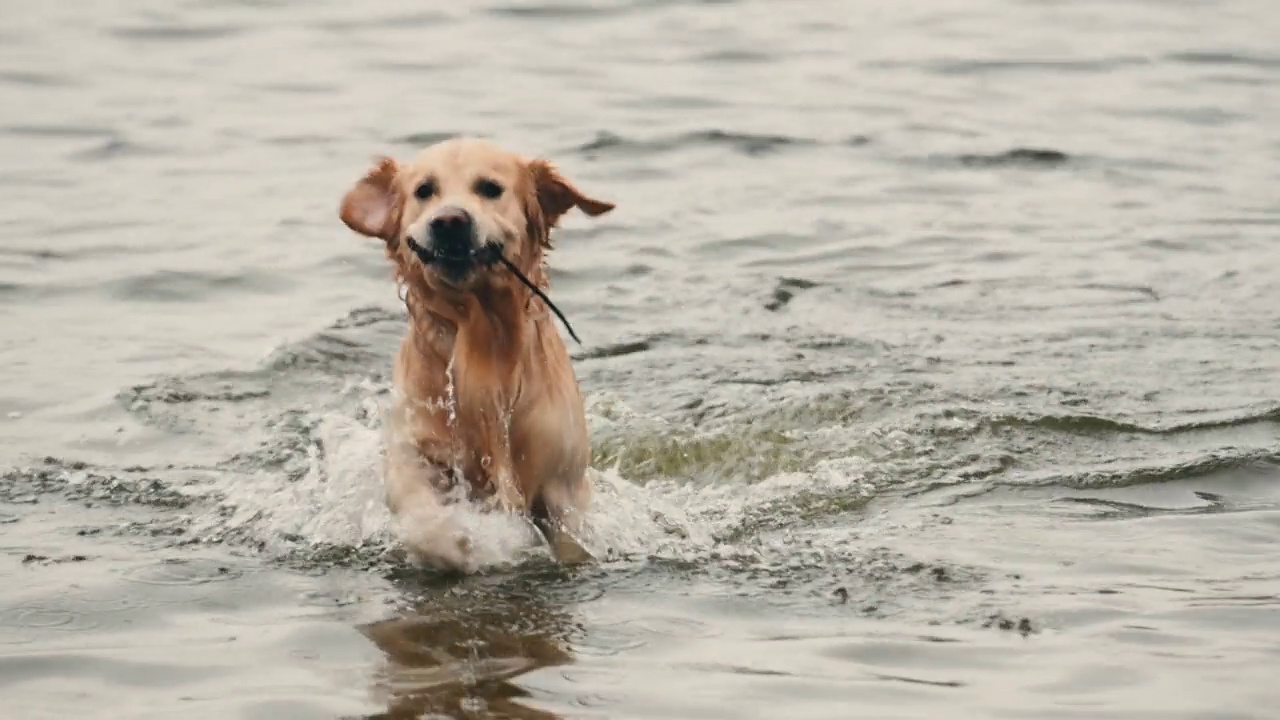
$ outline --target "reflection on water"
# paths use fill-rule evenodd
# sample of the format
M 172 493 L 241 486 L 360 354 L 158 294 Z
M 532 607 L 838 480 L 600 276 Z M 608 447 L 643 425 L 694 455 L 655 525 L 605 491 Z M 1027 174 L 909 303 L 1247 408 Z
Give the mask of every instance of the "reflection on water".
M 573 660 L 568 644 L 574 623 L 571 614 L 530 593 L 494 591 L 465 592 L 459 587 L 437 593 L 390 618 L 362 625 L 359 630 L 385 654 L 385 661 L 376 673 L 374 686 L 379 702 L 384 702 L 388 710 L 366 716 L 370 720 L 404 720 L 437 717 L 480 717 L 546 720 L 560 716 L 525 704 L 529 693 L 512 681 L 536 669 L 570 664 Z

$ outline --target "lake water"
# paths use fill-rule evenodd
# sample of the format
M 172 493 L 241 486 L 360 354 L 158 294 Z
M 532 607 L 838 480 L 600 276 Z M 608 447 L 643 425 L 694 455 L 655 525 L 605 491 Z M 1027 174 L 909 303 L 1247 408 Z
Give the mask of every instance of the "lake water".
M 1275 718 L 1280 694 L 1280 6 L 1268 1 L 496 0 L 466 3 L 134 0 L 9 4 L 0 36 L 0 690 L 5 718 Z M 337 201 L 378 152 L 407 158 L 427 143 L 458 133 L 488 136 L 517 151 L 550 157 L 582 188 L 619 206 L 598 221 L 567 217 L 553 259 L 553 295 L 586 344 L 572 349 L 588 400 L 599 490 L 589 543 L 602 562 L 570 572 L 555 567 L 512 520 L 471 517 L 489 565 L 479 576 L 451 580 L 404 566 L 381 504 L 378 467 L 391 356 L 406 323 L 384 256 L 337 221 Z

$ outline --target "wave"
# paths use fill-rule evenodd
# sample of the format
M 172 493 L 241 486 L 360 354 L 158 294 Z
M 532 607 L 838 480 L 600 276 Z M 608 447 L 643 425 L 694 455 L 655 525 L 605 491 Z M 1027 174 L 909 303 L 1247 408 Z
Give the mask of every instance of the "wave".
M 832 145 L 859 146 L 869 141 L 863 136 L 852 136 L 837 144 L 807 137 L 773 134 L 764 134 L 711 129 L 643 139 L 626 137 L 609 132 L 601 132 L 593 139 L 574 148 L 575 152 L 592 156 L 606 153 L 642 155 L 659 154 L 694 148 L 723 148 L 751 158 L 782 151 L 789 148 L 812 147 Z
M 998 403 L 948 392 L 925 379 L 897 374 L 838 389 L 816 382 L 789 385 L 784 393 L 765 390 L 710 392 L 681 411 L 645 413 L 631 407 L 624 396 L 597 389 L 587 394 L 597 500 L 588 518 L 587 546 L 605 562 L 671 563 L 706 569 L 727 557 L 747 572 L 786 565 L 797 551 L 856 564 L 859 549 L 839 545 L 872 498 L 948 487 L 1042 486 L 1107 487 L 1172 480 L 1280 460 L 1280 450 L 1264 430 L 1280 418 L 1275 405 L 1159 425 L 1087 413 L 1015 412 Z M 0 501 L 19 504 L 46 494 L 67 502 L 144 507 L 146 517 L 100 530 L 160 543 L 232 545 L 299 567 L 356 566 L 398 572 L 404 565 L 382 497 L 381 466 L 390 356 L 404 329 L 403 310 L 369 307 L 355 310 L 308 339 L 278 348 L 253 369 L 160 379 L 122 391 L 117 400 L 134 418 L 171 435 L 183 464 L 115 469 L 50 459 L 6 474 Z M 545 556 L 536 535 L 522 519 L 459 508 L 461 525 L 473 531 L 482 564 L 495 569 Z M 642 338 L 577 359 L 584 371 L 630 362 L 658 344 L 705 349 L 708 357 L 743 338 L 693 338 L 669 335 Z M 825 348 L 842 356 L 862 353 L 860 346 L 825 337 L 778 339 L 788 347 Z M 1252 426 L 1253 447 L 1240 442 L 1240 430 Z M 813 534 L 840 527 L 812 548 Z
M 989 168 L 994 167 L 1053 167 L 1065 164 L 1072 158 L 1065 152 L 1047 148 L 1019 147 L 1002 152 L 989 154 L 962 154 L 954 157 L 955 161 L 964 166 Z
M 1093 435 L 1122 433 L 1145 435 L 1168 435 L 1213 430 L 1236 428 L 1255 424 L 1280 422 L 1280 405 L 1270 404 L 1261 407 L 1228 411 L 1217 411 L 1210 419 L 1176 421 L 1160 424 L 1145 425 L 1136 422 L 1088 414 L 1024 415 L 994 415 L 989 422 L 992 427 L 1033 427 L 1074 434 Z
M 1125 463 L 1124 468 L 1098 467 L 1062 473 L 1048 472 L 1035 474 L 1015 484 L 1023 485 L 1058 486 L 1079 489 L 1118 488 L 1161 483 L 1209 476 L 1225 472 L 1267 465 L 1280 467 L 1280 447 L 1247 449 L 1224 447 L 1184 460 L 1161 463 Z

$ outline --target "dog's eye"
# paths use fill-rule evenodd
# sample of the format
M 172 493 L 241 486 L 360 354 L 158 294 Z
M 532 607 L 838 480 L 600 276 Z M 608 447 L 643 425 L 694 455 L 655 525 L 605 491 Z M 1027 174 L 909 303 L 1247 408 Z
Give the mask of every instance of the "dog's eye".
M 414 192 L 415 197 L 421 200 L 426 200 L 435 194 L 436 190 L 434 182 L 430 180 L 426 180 L 417 187 Z
M 504 188 L 496 182 L 486 179 L 481 179 L 476 182 L 475 187 L 475 192 L 483 197 L 490 199 L 497 199 L 502 195 Z

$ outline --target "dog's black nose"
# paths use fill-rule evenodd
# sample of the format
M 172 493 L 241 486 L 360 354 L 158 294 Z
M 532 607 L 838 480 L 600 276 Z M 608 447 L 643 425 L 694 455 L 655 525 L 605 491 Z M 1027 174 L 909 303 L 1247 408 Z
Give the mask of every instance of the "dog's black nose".
M 456 208 L 448 208 L 443 210 L 430 221 L 429 226 L 432 243 L 437 254 L 453 258 L 464 258 L 469 256 L 473 248 L 473 222 L 471 216 L 464 210 Z

